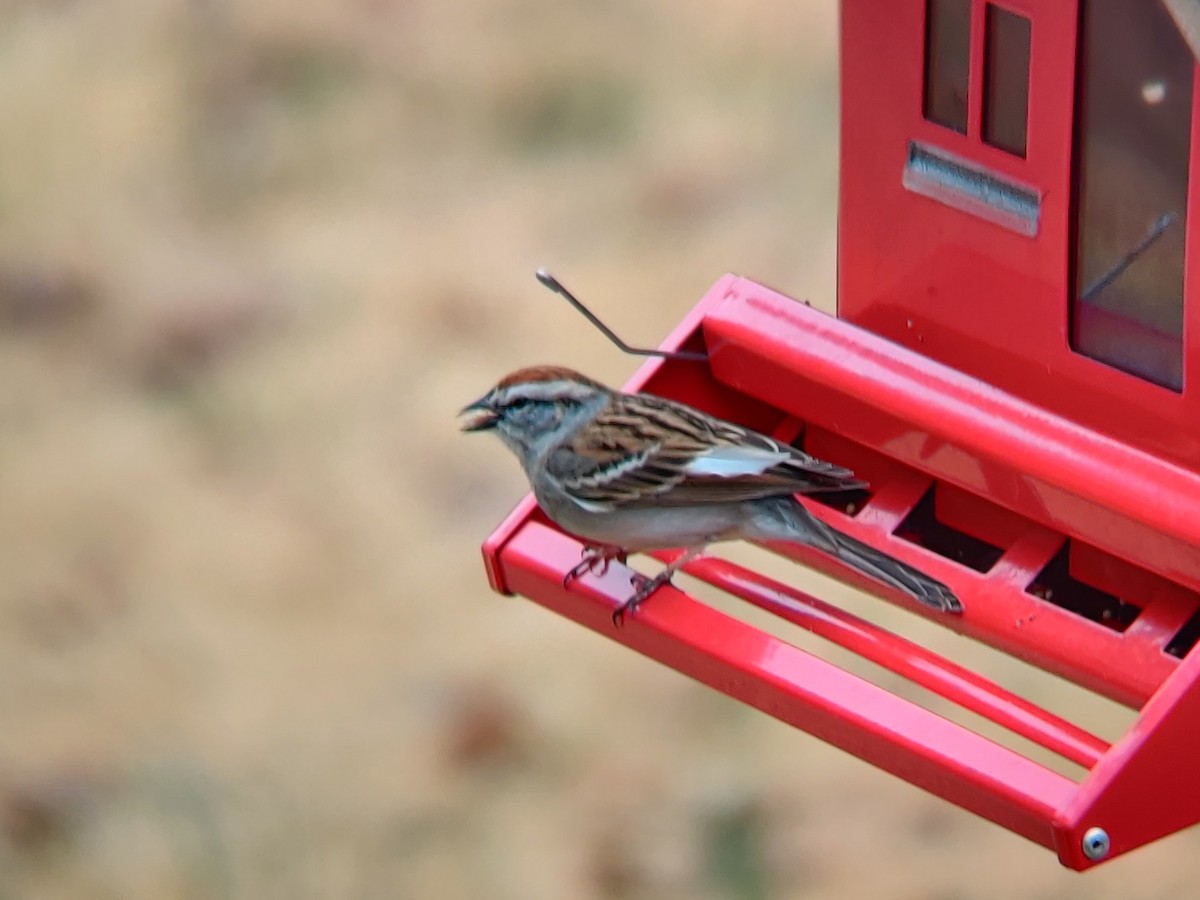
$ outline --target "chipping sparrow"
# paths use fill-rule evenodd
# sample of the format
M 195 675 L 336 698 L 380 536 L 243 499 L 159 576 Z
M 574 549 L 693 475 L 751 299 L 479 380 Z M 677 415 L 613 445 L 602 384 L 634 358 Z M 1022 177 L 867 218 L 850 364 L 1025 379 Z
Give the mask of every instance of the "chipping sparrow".
M 853 568 L 942 612 L 961 613 L 962 605 L 949 588 L 908 565 L 817 520 L 792 495 L 865 488 L 850 470 L 811 456 L 785 444 L 674 401 L 652 395 L 620 393 L 570 369 L 546 366 L 517 370 L 464 410 L 463 431 L 495 430 L 520 461 L 540 506 L 555 523 L 593 545 L 567 580 L 634 551 L 685 547 L 686 553 L 652 579 L 638 578 L 636 592 L 613 614 L 615 624 L 712 542 L 735 539 L 796 542 L 828 553 Z

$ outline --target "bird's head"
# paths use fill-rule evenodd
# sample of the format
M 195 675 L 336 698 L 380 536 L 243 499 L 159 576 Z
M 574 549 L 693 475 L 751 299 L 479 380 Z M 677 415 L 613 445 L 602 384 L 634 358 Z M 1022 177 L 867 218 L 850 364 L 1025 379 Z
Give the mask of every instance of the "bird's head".
M 595 411 L 613 393 L 609 388 L 571 369 L 553 366 L 537 366 L 518 370 L 508 375 L 482 397 L 464 408 L 459 415 L 466 416 L 461 429 L 466 432 L 493 430 L 526 463 L 537 457 L 545 447 L 560 440 L 573 427 L 577 420 Z

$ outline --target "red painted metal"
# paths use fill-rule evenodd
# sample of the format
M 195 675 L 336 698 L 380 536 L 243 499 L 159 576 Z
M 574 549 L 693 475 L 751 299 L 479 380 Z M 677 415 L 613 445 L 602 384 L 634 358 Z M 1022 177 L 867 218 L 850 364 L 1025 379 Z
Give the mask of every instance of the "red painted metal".
M 999 5 L 1032 18 L 1032 34 L 1027 158 L 1021 158 L 983 143 L 974 118 L 966 136 L 923 119 L 920 100 L 923 74 L 924 0 L 843 0 L 841 7 L 841 169 L 838 232 L 838 312 L 841 317 L 1086 426 L 1190 466 L 1200 457 L 1200 391 L 1174 392 L 1071 351 L 1068 340 L 1073 111 L 1078 0 L 1005 0 Z M 910 144 L 914 142 L 971 162 L 1036 192 L 1040 199 L 1038 234 L 1031 238 L 906 189 L 902 177 Z M 1187 353 L 1184 364 L 1184 384 L 1200 384 L 1200 354 Z M 1200 222 L 1200 178 L 1190 179 L 1188 220 Z M 1187 305 L 1184 335 L 1200 341 L 1200 312 Z M 1200 115 L 1193 115 L 1192 172 L 1200 171 Z M 1199 260 L 1200 227 L 1188 229 L 1188 260 Z M 1200 266 L 1190 265 L 1186 274 L 1189 297 L 1200 291 Z M 982 102 L 977 83 L 971 94 L 972 111 Z M 982 65 L 981 53 L 972 53 L 972 71 Z
M 604 577 L 586 576 L 563 589 L 561 576 L 578 561 L 579 544 L 539 522 L 529 522 L 511 537 L 498 561 L 507 582 L 514 590 L 601 633 L 618 636 L 623 643 L 710 686 L 823 739 L 1043 845 L 1053 846 L 1052 815 L 1071 797 L 1075 786 L 1068 778 L 772 636 L 697 602 L 669 585 L 660 591 L 618 632 L 614 632 L 610 613 L 629 594 L 628 568 L 614 564 Z
M 582 549 L 526 498 L 483 545 L 488 578 L 496 591 L 520 594 L 1049 848 L 1073 869 L 1095 866 L 1081 844 L 1088 828 L 1102 828 L 1112 841 L 1108 859 L 1200 821 L 1200 650 L 1168 652 L 1186 624 L 1200 616 L 1200 391 L 1200 313 L 1187 306 L 1183 392 L 1167 390 L 1072 352 L 1067 341 L 1077 0 L 1000 0 L 999 5 L 1032 20 L 1027 155 L 1021 159 L 981 140 L 984 0 L 974 3 L 967 134 L 959 134 L 922 119 L 924 0 L 842 0 L 842 159 L 838 320 L 747 280 L 726 275 L 684 319 L 662 347 L 708 351 L 709 364 L 647 361 L 627 386 L 683 400 L 848 466 L 871 481 L 870 497 L 852 511 L 803 500 L 814 515 L 946 582 L 964 600 L 962 617 L 941 617 L 894 594 L 884 599 L 1135 709 L 1137 719 L 1112 745 L 949 659 L 795 588 L 718 558 L 695 559 L 684 571 L 744 602 L 842 647 L 1083 770 L 1072 779 L 668 585 L 616 630 L 610 613 L 629 594 L 629 567 L 562 584 Z M 911 187 L 904 174 L 914 148 L 985 171 L 1037 201 L 1036 227 L 1023 232 L 1020 218 L 978 216 Z M 881 589 L 813 550 L 772 545 L 781 554 L 877 594 Z M 1200 178 L 1191 178 L 1187 258 L 1200 261 Z M 948 545 L 913 523 L 932 497 L 933 518 L 950 536 Z M 1065 598 L 1046 587 L 1066 547 L 1068 572 Z M 995 554 L 971 566 L 954 550 L 978 545 Z M 1193 118 L 1192 172 L 1200 171 L 1200 110 Z M 1189 298 L 1196 297 L 1200 264 L 1185 274 Z
M 1059 717 L 1049 713 L 984 678 L 916 644 L 808 594 L 743 567 L 718 558 L 704 557 L 686 564 L 683 571 L 748 602 L 887 669 L 936 694 L 966 708 L 977 710 L 995 723 L 1089 770 L 1109 749 L 1108 743 Z M 674 561 L 682 551 L 665 551 L 653 554 L 664 562 Z
M 868 508 L 857 519 L 837 521 L 838 527 L 912 561 L 960 591 L 966 574 L 944 559 L 915 560 L 892 533 L 934 479 L 978 493 L 1026 518 L 1027 525 L 985 581 L 996 588 L 954 627 L 1134 707 L 1145 701 L 1177 663 L 1161 651 L 1200 601 L 1200 475 L 1082 428 L 922 356 L 742 279 L 721 284 L 712 292 L 704 325 L 715 376 L 747 394 L 905 463 L 913 474 L 903 485 L 883 484 L 878 488 L 905 494 L 887 509 Z M 1144 568 L 1139 585 L 1113 585 L 1119 595 L 1135 594 L 1145 609 L 1136 628 L 1118 633 L 1041 602 L 1024 590 L 1060 547 L 1064 537 L 1076 538 Z M 815 514 L 835 521 L 836 514 L 810 503 Z
M 698 559 L 686 571 L 895 672 L 1087 770 L 1079 783 L 707 606 L 672 587 L 659 592 L 623 629 L 613 629 L 609 615 L 629 591 L 628 569 L 614 565 L 604 578 L 585 577 L 564 590 L 561 577 L 576 563 L 582 545 L 550 525 L 528 497 L 484 545 L 492 587 L 526 596 L 1057 851 L 1064 864 L 1081 869 L 1095 864 L 1078 850 L 1085 830 L 1099 824 L 1113 837 L 1113 856 L 1200 819 L 1200 774 L 1185 761 L 1200 753 L 1200 730 L 1188 725 L 1200 711 L 1200 653 L 1182 663 L 1163 649 L 1199 604 L 1200 565 L 1191 541 L 1200 515 L 1200 476 L 1169 461 L 1138 451 L 745 279 L 727 276 L 716 285 L 662 346 L 672 349 L 707 346 L 711 364 L 646 362 L 628 386 L 671 396 L 784 437 L 799 431 L 834 459 L 870 472 L 873 494 L 854 516 L 811 502 L 812 513 L 948 582 L 964 601 L 965 613 L 952 619 L 912 610 L 1142 711 L 1129 732 L 1113 745 L 917 645 L 798 591 L 726 562 Z M 1125 631 L 1116 631 L 1025 591 L 1068 536 L 1091 550 L 1080 555 L 1079 572 L 1136 601 L 1142 610 Z M 896 529 L 933 484 L 942 485 L 948 501 L 944 518 L 987 535 L 1004 553 L 988 573 L 976 572 L 896 536 Z M 819 553 L 776 545 L 779 552 L 859 586 L 874 589 Z M 1173 514 L 1156 518 L 1138 498 L 1159 498 Z M 1126 472 L 1121 486 L 1096 476 L 1107 469 Z
M 1200 744 L 1200 653 L 1193 652 L 1141 711 L 1139 719 L 1115 746 L 1097 763 L 1070 802 L 1061 809 L 1055 823 L 1056 848 L 1062 861 L 1073 868 L 1084 868 L 1091 862 L 1082 855 L 1080 839 L 1085 831 L 1093 825 L 1105 826 L 1112 841 L 1112 855 L 1117 855 L 1196 823 L 1200 818 L 1200 785 L 1194 771 Z

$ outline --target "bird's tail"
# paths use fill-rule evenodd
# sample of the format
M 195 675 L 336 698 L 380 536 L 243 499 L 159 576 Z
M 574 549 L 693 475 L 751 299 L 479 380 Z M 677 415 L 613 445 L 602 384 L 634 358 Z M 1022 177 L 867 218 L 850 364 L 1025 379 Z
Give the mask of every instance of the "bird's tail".
M 748 536 L 754 539 L 792 542 L 808 545 L 834 556 L 856 570 L 884 584 L 909 595 L 925 605 L 945 613 L 962 613 L 962 604 L 947 586 L 912 567 L 816 519 L 800 504 L 790 497 L 760 500 L 755 503 Z

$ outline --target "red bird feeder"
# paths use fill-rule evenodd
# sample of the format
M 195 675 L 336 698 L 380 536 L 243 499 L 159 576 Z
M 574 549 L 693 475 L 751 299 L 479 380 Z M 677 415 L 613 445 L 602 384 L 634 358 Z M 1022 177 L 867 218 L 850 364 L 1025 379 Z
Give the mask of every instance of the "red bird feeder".
M 521 594 L 1049 848 L 1070 868 L 1084 869 L 1200 821 L 1200 462 L 1200 227 L 1200 171 L 1200 1 L 1128 3 L 1119 0 L 842 0 L 839 312 L 835 319 L 741 277 L 721 278 L 662 346 L 707 353 L 708 363 L 653 360 L 628 385 L 672 397 L 785 440 L 852 469 L 871 482 L 870 498 L 850 508 L 805 501 L 818 517 L 947 583 L 964 602 L 961 617 L 919 614 L 1136 710 L 1137 718 L 1112 744 L 904 638 L 778 581 L 720 559 L 697 559 L 687 573 L 839 644 L 1080 767 L 1074 779 L 667 586 L 617 630 L 610 613 L 629 593 L 630 570 L 619 565 L 563 586 L 563 576 L 579 562 L 581 544 L 551 525 L 528 497 L 483 546 L 490 580 L 497 591 Z M 864 586 L 836 561 L 809 550 L 785 550 L 807 565 Z

